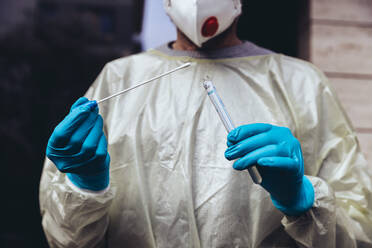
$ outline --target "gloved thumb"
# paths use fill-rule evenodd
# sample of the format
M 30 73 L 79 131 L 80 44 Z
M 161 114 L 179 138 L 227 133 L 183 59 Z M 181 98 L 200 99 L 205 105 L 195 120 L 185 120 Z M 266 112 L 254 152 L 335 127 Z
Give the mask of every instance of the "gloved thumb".
M 79 107 L 83 107 L 84 106 L 88 107 L 89 110 L 97 110 L 96 112 L 98 113 L 98 106 L 96 100 L 90 101 L 85 97 L 80 97 L 71 107 L 70 112 L 71 112 Z

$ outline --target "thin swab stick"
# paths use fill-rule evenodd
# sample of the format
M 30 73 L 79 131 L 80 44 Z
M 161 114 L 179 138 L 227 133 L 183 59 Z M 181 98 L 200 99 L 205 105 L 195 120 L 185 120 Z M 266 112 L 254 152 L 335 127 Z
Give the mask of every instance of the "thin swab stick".
M 114 97 L 118 96 L 134 89 L 141 86 L 151 82 L 162 77 L 177 71 L 181 69 L 185 68 L 191 65 L 191 63 L 185 63 L 185 64 L 162 74 L 154 77 L 148 80 L 138 84 L 134 86 L 121 91 L 110 96 L 109 96 L 97 101 L 97 104 L 101 103 Z

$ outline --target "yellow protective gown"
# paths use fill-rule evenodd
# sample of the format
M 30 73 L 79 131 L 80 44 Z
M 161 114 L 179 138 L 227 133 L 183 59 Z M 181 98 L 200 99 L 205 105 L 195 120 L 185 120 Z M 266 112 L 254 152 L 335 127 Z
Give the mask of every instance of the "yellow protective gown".
M 191 67 L 163 78 L 153 83 L 101 104 L 100 113 L 104 119 L 110 157 L 110 187 L 102 192 L 90 192 L 78 189 L 50 161 L 46 160 L 40 187 L 40 202 L 43 219 L 42 223 L 49 243 L 53 247 L 294 247 L 372 247 L 372 187 L 371 174 L 361 153 L 356 135 L 325 76 L 310 63 L 278 54 L 246 55 L 228 50 L 224 59 L 212 54 L 170 52 L 157 49 L 117 60 L 107 64 L 86 95 L 90 99 L 101 99 L 135 84 L 181 65 L 185 62 L 191 62 Z M 315 199 L 313 208 L 299 217 L 286 217 L 273 206 L 269 194 L 258 185 L 254 184 L 246 171 L 234 171 L 231 163 L 224 158 L 227 134 L 202 85 L 205 76 L 213 81 L 233 120 L 237 126 L 257 122 L 289 127 L 301 143 L 304 157 L 305 173 L 314 185 Z

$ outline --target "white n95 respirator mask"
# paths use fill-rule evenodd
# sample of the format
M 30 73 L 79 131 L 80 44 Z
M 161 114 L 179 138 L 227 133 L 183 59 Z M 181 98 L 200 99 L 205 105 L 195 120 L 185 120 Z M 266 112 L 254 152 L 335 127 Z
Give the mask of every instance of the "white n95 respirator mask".
M 177 27 L 197 46 L 201 47 L 203 43 L 223 32 L 229 28 L 234 21 L 241 13 L 241 4 L 240 0 L 163 0 L 165 10 Z

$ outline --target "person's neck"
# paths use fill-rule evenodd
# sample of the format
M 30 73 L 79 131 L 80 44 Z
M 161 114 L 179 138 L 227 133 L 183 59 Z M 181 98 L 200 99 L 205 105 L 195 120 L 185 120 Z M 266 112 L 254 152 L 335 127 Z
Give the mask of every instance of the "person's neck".
M 197 46 L 190 40 L 178 29 L 177 30 L 177 39 L 172 45 L 172 49 L 177 50 L 181 50 L 194 51 L 198 50 L 202 51 L 213 50 L 224 48 L 237 45 L 242 44 L 242 41 L 237 37 L 236 32 L 236 24 L 234 23 L 229 29 L 217 36 L 202 44 L 202 48 Z

